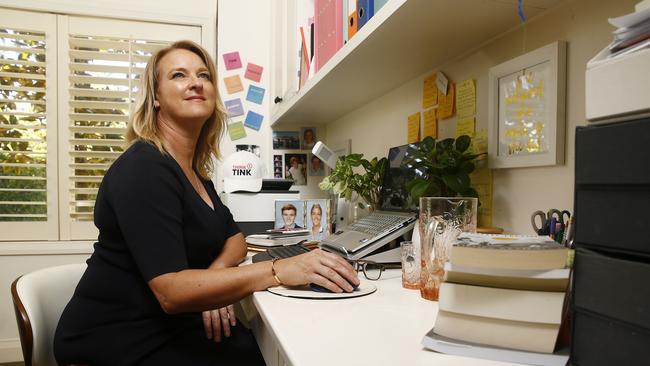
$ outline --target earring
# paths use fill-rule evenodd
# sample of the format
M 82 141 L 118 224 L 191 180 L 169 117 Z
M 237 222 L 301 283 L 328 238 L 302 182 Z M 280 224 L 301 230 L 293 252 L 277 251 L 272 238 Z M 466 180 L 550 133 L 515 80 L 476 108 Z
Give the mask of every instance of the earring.
M 154 108 L 157 109 L 161 106 L 160 105 L 158 101 L 154 101 Z

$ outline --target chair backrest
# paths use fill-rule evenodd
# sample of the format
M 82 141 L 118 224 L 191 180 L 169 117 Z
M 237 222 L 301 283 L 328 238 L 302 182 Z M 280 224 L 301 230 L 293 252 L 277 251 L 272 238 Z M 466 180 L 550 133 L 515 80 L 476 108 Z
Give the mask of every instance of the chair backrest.
M 12 285 L 12 294 L 20 336 L 25 365 L 57 365 L 53 352 L 53 345 L 54 335 L 61 313 L 69 301 L 80 279 L 86 268 L 86 264 L 71 264 L 41 269 L 24 275 L 15 280 Z

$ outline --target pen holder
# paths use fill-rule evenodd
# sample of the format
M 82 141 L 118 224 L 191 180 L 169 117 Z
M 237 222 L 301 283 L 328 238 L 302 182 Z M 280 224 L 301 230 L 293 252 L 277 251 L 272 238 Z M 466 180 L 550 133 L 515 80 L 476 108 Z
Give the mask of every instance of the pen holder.
M 420 290 L 421 296 L 426 299 L 438 301 L 440 285 L 444 278 L 444 265 L 448 258 L 451 247 L 462 231 L 476 232 L 478 198 L 464 197 L 421 197 L 420 202 L 419 227 L 421 244 L 421 257 Z

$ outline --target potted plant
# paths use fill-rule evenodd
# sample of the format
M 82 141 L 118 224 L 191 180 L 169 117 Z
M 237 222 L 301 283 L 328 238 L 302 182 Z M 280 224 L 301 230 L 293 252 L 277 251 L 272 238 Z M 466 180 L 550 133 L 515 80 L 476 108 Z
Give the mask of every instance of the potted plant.
M 421 197 L 429 196 L 452 197 L 457 196 L 478 197 L 478 193 L 471 186 L 470 174 L 475 170 L 474 160 L 485 153 L 475 154 L 470 151 L 471 138 L 465 134 L 456 139 L 450 138 L 437 141 L 429 136 L 423 139 L 414 149 L 406 161 L 416 172 L 416 178 L 406 184 L 412 199 L 417 201 Z
M 349 154 L 338 159 L 335 167 L 328 176 L 318 185 L 321 190 L 328 190 L 332 189 L 333 193 L 342 195 L 347 201 L 351 201 L 353 193 L 357 193 L 370 207 L 371 210 L 378 209 L 383 178 L 388 162 L 387 158 L 376 159 L 376 157 L 371 160 L 364 159 L 362 154 Z M 364 207 L 359 203 L 362 208 Z

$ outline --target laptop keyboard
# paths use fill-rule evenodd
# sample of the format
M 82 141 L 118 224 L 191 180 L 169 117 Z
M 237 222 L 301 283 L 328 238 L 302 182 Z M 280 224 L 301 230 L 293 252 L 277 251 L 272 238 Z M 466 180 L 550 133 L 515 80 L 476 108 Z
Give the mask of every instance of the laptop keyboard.
M 268 248 L 267 252 L 271 258 L 280 258 L 278 259 L 293 257 L 310 251 L 307 248 L 301 244 L 295 244 L 297 245 L 292 245 L 279 247 L 275 248 Z
M 347 229 L 362 232 L 369 235 L 376 236 L 385 232 L 398 225 L 402 224 L 407 219 L 403 216 L 397 216 L 374 213 L 357 221 L 348 226 Z

